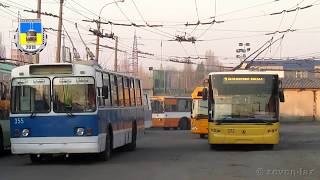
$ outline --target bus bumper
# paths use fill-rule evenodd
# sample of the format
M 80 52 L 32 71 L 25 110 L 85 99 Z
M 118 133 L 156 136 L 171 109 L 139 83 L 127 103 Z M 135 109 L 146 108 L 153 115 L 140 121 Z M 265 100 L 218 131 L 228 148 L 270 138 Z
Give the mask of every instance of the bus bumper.
M 243 137 L 239 136 L 235 136 L 213 135 L 210 133 L 209 132 L 208 138 L 209 144 L 279 144 L 279 135 L 270 135 L 252 136 Z
M 243 124 L 221 125 L 216 125 L 209 123 L 209 131 L 208 138 L 209 144 L 279 144 L 280 134 L 279 135 L 280 123 L 275 123 L 272 125 L 259 125 Z
M 99 143 L 100 142 L 105 142 L 102 140 L 103 136 L 91 136 L 87 137 L 40 137 L 18 138 L 11 138 L 11 150 L 13 154 L 52 154 L 75 153 L 96 153 L 100 152 L 105 149 L 100 146 L 102 144 L 104 148 L 104 143 Z

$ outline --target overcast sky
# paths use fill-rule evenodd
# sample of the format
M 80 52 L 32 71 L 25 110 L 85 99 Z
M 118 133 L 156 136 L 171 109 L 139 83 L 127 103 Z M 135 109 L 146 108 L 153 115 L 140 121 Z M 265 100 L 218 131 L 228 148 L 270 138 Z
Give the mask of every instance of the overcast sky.
M 239 42 L 249 42 L 253 51 L 272 37 L 276 39 L 284 34 L 265 35 L 268 33 L 290 29 L 297 31 L 285 33 L 285 37 L 281 43 L 276 43 L 267 51 L 259 56 L 278 58 L 304 56 L 320 56 L 320 25 L 319 21 L 320 15 L 320 0 L 235 0 L 126 0 L 124 2 L 109 4 L 103 9 L 101 16 L 104 21 L 111 21 L 117 23 L 128 23 L 145 24 L 145 20 L 149 24 L 160 24 L 165 26 L 156 28 L 142 28 L 136 27 L 101 25 L 105 32 L 112 32 L 119 37 L 119 49 L 128 51 L 127 55 L 131 56 L 134 32 L 135 30 L 138 37 L 138 48 L 142 51 L 155 54 L 155 56 L 148 59 L 139 59 L 145 68 L 159 65 L 161 57 L 161 40 L 162 42 L 162 56 L 164 60 L 169 56 L 203 56 L 206 50 L 212 50 L 224 65 L 229 65 L 235 62 L 236 51 Z M 81 21 L 87 19 L 96 19 L 102 7 L 107 3 L 112 3 L 114 0 L 65 0 L 63 17 L 65 26 L 81 55 L 85 56 L 85 48 L 81 42 L 74 25 L 76 21 L 79 25 L 81 34 L 92 51 L 95 53 L 95 47 L 90 43 L 95 43 L 95 36 L 90 35 L 89 28 L 96 28 L 96 24 Z M 35 18 L 36 14 L 24 12 L 23 9 L 32 9 L 36 10 L 37 0 L 0 0 L 0 3 L 11 6 L 7 8 L 0 7 L 0 32 L 2 32 L 7 50 L 7 56 L 10 56 L 10 42 L 13 38 L 13 32 L 17 27 L 17 14 L 19 10 L 22 18 Z M 48 31 L 48 44 L 41 56 L 41 63 L 55 62 L 56 32 Z M 58 14 L 59 8 L 59 0 L 42 0 L 42 11 L 47 13 Z M 110 70 L 113 66 L 114 54 L 113 50 L 102 49 L 100 62 Z M 42 20 L 44 27 L 57 29 L 57 18 L 42 16 Z M 193 36 L 200 41 L 194 43 L 170 41 L 177 35 L 184 35 L 188 37 Z M 217 21 L 225 21 L 221 23 L 217 23 L 212 25 L 184 26 L 185 23 L 196 23 L 199 19 L 201 23 L 212 21 L 215 15 Z M 104 45 L 114 46 L 114 40 L 103 38 L 100 42 Z M 297 8 L 295 11 L 271 15 L 269 14 Z M 165 63 L 166 66 L 181 66 L 181 64 L 171 63 Z M 119 60 L 124 58 L 124 53 L 119 53 Z M 66 37 L 65 41 L 67 46 L 71 46 L 69 41 Z M 309 5 L 313 5 L 311 8 L 299 9 Z M 138 14 L 138 9 L 142 16 Z

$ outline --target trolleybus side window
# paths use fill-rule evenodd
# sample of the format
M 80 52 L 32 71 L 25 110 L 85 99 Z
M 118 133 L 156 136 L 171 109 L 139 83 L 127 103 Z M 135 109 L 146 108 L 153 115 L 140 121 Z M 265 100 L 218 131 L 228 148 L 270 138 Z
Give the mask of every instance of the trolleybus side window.
M 112 94 L 112 106 L 117 106 L 119 105 L 118 100 L 118 92 L 117 81 L 117 77 L 115 75 L 111 75 L 110 73 L 111 86 Z
M 96 87 L 97 95 L 98 106 L 104 106 L 104 102 L 102 92 L 102 87 L 97 87 L 99 86 Z M 103 76 L 101 72 L 101 79 L 103 79 Z M 97 75 L 96 77 L 98 77 Z
M 130 91 L 131 105 L 134 106 L 136 105 L 135 98 L 135 90 L 134 83 L 134 79 L 130 79 Z
M 109 74 L 105 73 L 103 75 L 103 91 L 107 91 L 104 93 L 108 93 L 106 94 L 101 94 L 105 97 L 103 97 L 104 101 L 104 105 L 108 107 L 112 106 L 111 105 L 111 100 L 110 91 L 111 91 L 109 79 Z
M 50 82 L 49 78 L 28 78 L 21 79 L 23 78 L 16 78 L 18 79 L 13 79 L 12 84 L 12 92 L 13 96 L 12 113 L 42 113 L 49 112 L 50 110 Z
M 177 101 L 179 101 L 175 98 L 166 98 L 164 101 L 165 112 L 177 112 L 178 110 L 177 105 Z
M 124 102 L 123 87 L 123 80 L 122 76 L 118 76 L 118 92 L 119 102 L 119 106 L 124 106 Z
M 181 112 L 191 112 L 191 100 L 187 99 L 178 99 L 177 102 L 177 108 L 178 110 L 176 111 Z
M 130 106 L 130 102 L 129 89 L 129 79 L 126 77 L 124 77 L 123 81 L 124 79 L 124 90 L 125 102 L 125 106 Z
M 135 82 L 135 88 L 136 100 L 136 104 L 139 106 L 143 105 L 142 104 L 141 95 L 141 91 L 140 80 L 136 79 Z
M 4 82 L 0 82 L 0 120 L 4 120 L 9 118 L 9 113 L 10 105 L 9 100 L 10 102 L 9 84 L 8 82 L 2 81 Z M 1 71 L 0 74 L 1 76 Z

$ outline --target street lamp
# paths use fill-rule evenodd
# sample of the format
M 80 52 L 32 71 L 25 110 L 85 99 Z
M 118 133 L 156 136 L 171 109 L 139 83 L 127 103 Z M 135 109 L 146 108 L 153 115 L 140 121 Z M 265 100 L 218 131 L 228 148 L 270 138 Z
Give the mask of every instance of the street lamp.
M 107 6 L 111 4 L 117 3 L 119 2 L 123 2 L 126 0 L 117 0 L 119 1 L 114 0 L 114 2 L 106 3 L 105 6 L 104 4 L 100 10 L 99 14 L 99 18 L 97 24 L 97 28 L 98 32 L 100 32 L 101 16 L 102 10 Z M 98 33 L 97 35 L 96 44 L 96 63 L 98 63 L 99 51 L 99 42 L 100 38 Z
M 246 42 L 248 43 L 238 43 L 239 48 L 237 49 L 236 50 L 236 54 L 237 52 L 236 58 L 239 58 L 240 62 L 241 63 L 247 56 L 247 54 L 245 54 L 251 50 L 250 45 L 250 43 Z

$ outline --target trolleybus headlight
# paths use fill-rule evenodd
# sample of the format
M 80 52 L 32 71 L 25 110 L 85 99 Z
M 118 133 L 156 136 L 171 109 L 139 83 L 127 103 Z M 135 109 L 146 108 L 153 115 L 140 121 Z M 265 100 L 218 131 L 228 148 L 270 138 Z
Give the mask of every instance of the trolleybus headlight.
M 84 128 L 77 128 L 76 131 L 76 135 L 81 136 L 83 136 L 85 131 Z
M 23 129 L 22 134 L 23 137 L 25 137 L 29 136 L 30 132 L 29 129 Z

